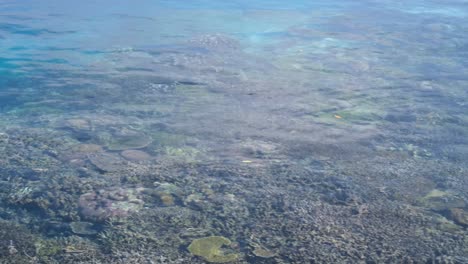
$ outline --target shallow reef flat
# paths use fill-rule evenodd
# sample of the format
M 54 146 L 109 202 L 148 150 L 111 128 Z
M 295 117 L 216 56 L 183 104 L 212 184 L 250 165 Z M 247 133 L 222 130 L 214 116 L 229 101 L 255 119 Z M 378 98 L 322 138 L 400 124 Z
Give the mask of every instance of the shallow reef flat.
M 404 5 L 388 1 L 264 1 L 194 1 L 190 3 L 145 0 L 131 7 L 122 3 L 66 3 L 50 0 L 50 5 L 4 1 L 0 6 L 8 15 L 0 16 L 0 79 L 0 263 L 358 263 L 468 263 L 468 135 L 466 42 L 468 44 L 466 7 L 459 1 L 432 2 L 410 1 Z
M 409 153 L 392 150 L 372 150 L 352 143 L 331 147 L 327 144 L 289 144 L 288 148 L 278 149 L 258 140 L 242 144 L 239 160 L 206 161 L 166 159 L 136 165 L 129 161 L 121 171 L 104 171 L 89 163 L 71 165 L 52 154 L 59 152 L 63 146 L 57 136 L 50 140 L 48 131 L 16 131 L 7 142 L 2 144 L 8 165 L 2 167 L 2 214 L 5 218 L 1 237 L 12 241 L 13 258 L 28 260 L 28 255 L 43 262 L 60 261 L 67 263 L 96 260 L 106 263 L 118 261 L 140 261 L 164 259 L 170 263 L 201 263 L 205 260 L 220 263 L 227 259 L 241 263 L 280 261 L 330 261 L 335 262 L 364 259 L 368 261 L 426 260 L 463 259 L 466 248 L 466 199 L 464 189 L 467 183 L 462 171 L 464 165 L 446 161 L 434 162 L 433 157 L 415 157 Z M 189 246 L 199 239 L 212 236 L 223 236 L 231 242 L 220 246 L 222 251 L 211 251 L 205 255 Z M 449 256 L 434 256 L 433 250 L 448 250 Z M 16 163 L 22 161 L 22 171 Z M 40 140 L 41 144 L 31 144 Z

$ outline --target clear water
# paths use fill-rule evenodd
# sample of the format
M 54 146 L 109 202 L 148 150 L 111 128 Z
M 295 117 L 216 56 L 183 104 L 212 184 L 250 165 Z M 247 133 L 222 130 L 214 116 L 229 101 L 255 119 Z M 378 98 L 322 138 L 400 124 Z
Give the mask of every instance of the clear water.
M 468 88 L 468 1 L 458 0 L 432 1 L 394 1 L 378 0 L 356 1 L 220 1 L 208 0 L 186 1 L 64 1 L 0 1 L 0 263 L 468 263 Z

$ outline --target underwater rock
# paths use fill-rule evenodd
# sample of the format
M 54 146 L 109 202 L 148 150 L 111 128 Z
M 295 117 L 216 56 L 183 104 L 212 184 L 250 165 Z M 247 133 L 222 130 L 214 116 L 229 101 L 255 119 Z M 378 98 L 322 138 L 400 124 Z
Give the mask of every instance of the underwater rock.
M 138 162 L 139 161 L 146 161 L 151 159 L 152 158 L 151 155 L 145 152 L 138 150 L 125 150 L 121 152 L 121 156 L 130 161 Z
M 220 263 L 224 263 L 237 260 L 239 256 L 237 255 L 239 254 L 231 253 L 226 254 L 222 251 L 221 247 L 225 245 L 228 246 L 232 243 L 230 240 L 224 237 L 220 236 L 212 236 L 193 240 L 191 244 L 189 245 L 188 249 L 191 254 L 204 258 L 207 262 Z
M 120 170 L 124 164 L 124 160 L 121 158 L 115 155 L 108 153 L 96 153 L 94 154 L 89 154 L 88 157 L 89 161 L 100 170 L 106 172 L 114 172 Z
M 73 233 L 80 235 L 94 235 L 98 233 L 99 231 L 96 227 L 96 225 L 92 223 L 88 222 L 72 222 L 71 224 L 70 222 L 70 227 Z
M 450 210 L 450 215 L 454 222 L 460 225 L 464 226 L 468 226 L 468 212 L 460 208 L 453 208 L 451 209 Z
M 277 255 L 276 254 L 276 253 L 259 246 L 256 246 L 253 251 L 253 254 L 258 257 L 263 258 L 271 258 Z
M 138 211 L 142 208 L 144 203 L 141 196 L 143 189 L 137 188 L 138 189 L 132 188 L 128 189 L 115 187 L 117 188 L 104 189 L 94 192 L 88 193 L 81 195 L 78 202 L 81 214 L 88 219 L 96 221 L 102 221 L 112 217 L 126 217 L 130 214 Z
M 125 131 L 114 135 L 112 137 L 107 143 L 106 141 L 106 146 L 109 150 L 118 151 L 133 149 L 139 149 L 144 148 L 151 144 L 153 141 L 151 137 L 142 133 L 134 131 Z

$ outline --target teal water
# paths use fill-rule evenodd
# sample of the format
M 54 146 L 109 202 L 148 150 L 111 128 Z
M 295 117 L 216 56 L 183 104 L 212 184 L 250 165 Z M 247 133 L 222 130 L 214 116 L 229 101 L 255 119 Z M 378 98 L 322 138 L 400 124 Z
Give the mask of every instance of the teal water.
M 459 0 L 429 1 L 394 1 L 378 0 L 356 1 L 212 1 L 64 1 L 0 1 L 0 263 L 468 263 L 468 74 L 468 1 Z

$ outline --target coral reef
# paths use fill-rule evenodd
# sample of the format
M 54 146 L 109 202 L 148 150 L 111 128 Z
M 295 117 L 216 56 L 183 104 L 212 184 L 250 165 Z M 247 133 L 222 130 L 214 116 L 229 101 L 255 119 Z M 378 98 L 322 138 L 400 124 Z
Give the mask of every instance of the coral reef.
M 29 256 L 35 256 L 35 242 L 39 239 L 30 232 L 30 231 L 23 227 L 13 223 L 1 220 L 0 223 L 0 261 L 4 263 L 27 263 L 31 260 Z
M 153 158 L 148 153 L 138 150 L 125 150 L 121 152 L 122 157 L 130 161 L 136 162 L 147 161 Z
M 459 224 L 463 226 L 468 226 L 468 213 L 466 210 L 459 208 L 451 208 L 450 210 L 450 214 L 453 220 L 458 224 Z
M 138 212 L 143 206 L 144 202 L 141 198 L 142 189 L 130 188 L 126 188 L 114 187 L 116 188 L 104 189 L 94 192 L 86 193 L 80 196 L 78 203 L 80 210 L 80 212 L 84 218 L 96 221 L 102 221 L 114 217 L 116 218 L 127 217 L 133 213 Z
M 99 228 L 94 224 L 89 222 L 71 222 L 70 225 L 72 232 L 79 235 L 94 235 L 98 233 L 99 232 Z
M 439 189 L 435 189 L 431 191 L 426 195 L 422 199 L 422 201 L 425 206 L 435 211 L 443 212 L 451 209 L 452 208 L 462 208 L 466 206 L 465 202 L 462 198 L 457 196 L 450 192 L 438 190 Z
M 132 149 L 139 149 L 144 148 L 151 144 L 153 141 L 151 137 L 146 135 L 143 133 L 137 131 L 125 130 L 114 134 L 111 137 L 105 144 L 108 149 L 114 151 L 118 151 Z
M 104 153 L 94 153 L 87 155 L 87 156 L 89 160 L 95 167 L 104 172 L 115 172 L 123 169 L 123 168 L 125 164 L 125 160 L 118 156 L 111 153 L 107 153 L 103 152 Z
M 468 139 L 466 42 L 467 20 L 459 1 L 430 1 L 422 8 L 410 2 L 405 13 L 396 1 L 373 1 L 370 9 L 327 3 L 326 8 L 317 8 L 316 1 L 295 1 L 280 4 L 255 1 L 242 5 L 222 0 L 204 9 L 186 1 L 164 1 L 164 8 L 132 9 L 132 15 L 123 15 L 118 4 L 106 19 L 81 19 L 79 25 L 54 25 L 64 17 L 57 6 L 57 15 L 41 15 L 45 8 L 22 4 L 34 1 L 8 1 L 8 8 L 0 18 L 1 39 L 7 39 L 0 65 L 0 263 L 223 263 L 468 263 L 468 187 L 467 168 Z M 132 25 L 129 32 L 122 31 L 125 47 L 110 41 L 99 25 L 108 18 Z M 15 17 L 17 6 L 23 15 L 30 7 L 44 25 L 31 27 L 31 21 Z M 95 12 L 107 9 L 95 1 Z M 50 47 L 41 46 L 53 37 Z M 158 43 L 148 44 L 148 37 Z
M 69 119 L 64 122 L 64 126 L 71 129 L 75 131 L 87 131 L 92 129 L 91 125 L 89 121 L 85 119 L 76 118 L 74 119 Z
M 191 244 L 189 245 L 188 249 L 191 254 L 204 258 L 206 261 L 216 263 L 224 263 L 234 261 L 238 258 L 238 255 L 234 253 L 224 253 L 221 248 L 224 246 L 228 246 L 232 243 L 230 240 L 224 237 L 218 236 L 211 236 L 209 237 L 201 238 L 193 240 Z
M 256 245 L 253 250 L 252 252 L 256 257 L 265 258 L 271 258 L 277 255 L 276 254 L 276 253 L 264 248 L 260 246 Z
M 79 144 L 75 146 L 73 146 L 71 151 L 81 153 L 87 153 L 87 154 L 91 153 L 102 152 L 103 150 L 102 146 L 95 144 Z

